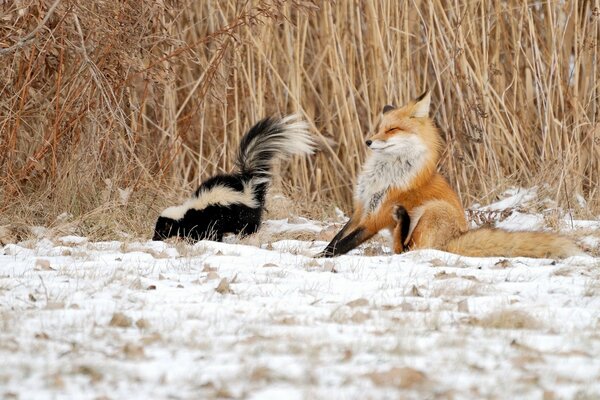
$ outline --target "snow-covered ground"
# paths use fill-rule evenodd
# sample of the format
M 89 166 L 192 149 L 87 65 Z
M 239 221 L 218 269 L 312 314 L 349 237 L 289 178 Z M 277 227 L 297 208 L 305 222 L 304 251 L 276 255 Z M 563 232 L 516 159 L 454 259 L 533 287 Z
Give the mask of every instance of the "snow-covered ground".
M 296 219 L 292 221 L 265 221 L 264 227 L 261 246 L 233 243 L 94 242 L 71 236 L 5 245 L 0 251 L 0 398 L 154 399 L 247 398 L 251 399 L 482 398 L 600 398 L 600 257 L 582 256 L 561 260 L 470 258 L 429 250 L 389 256 L 382 240 L 373 242 L 350 254 L 332 259 L 312 258 L 327 242 L 307 239 L 330 237 L 339 225 Z M 518 208 L 533 198 L 515 191 L 499 203 L 478 209 L 473 215 L 497 220 L 504 228 L 543 227 L 548 218 Z M 575 221 L 562 217 L 559 223 L 566 232 L 584 229 L 577 240 L 598 255 L 600 222 Z

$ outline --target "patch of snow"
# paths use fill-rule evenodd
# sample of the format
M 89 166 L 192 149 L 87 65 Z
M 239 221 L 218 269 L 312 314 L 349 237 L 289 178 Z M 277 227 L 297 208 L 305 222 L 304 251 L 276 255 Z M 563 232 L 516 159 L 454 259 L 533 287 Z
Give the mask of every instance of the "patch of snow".
M 30 228 L 32 233 L 36 238 L 41 238 L 47 235 L 48 234 L 48 230 L 46 227 L 38 226 L 34 226 Z
M 348 219 L 348 217 L 346 215 L 340 208 L 336 207 L 334 211 L 336 216 L 338 220 L 343 221 L 347 221 Z
M 300 232 L 319 233 L 323 228 L 317 223 L 304 219 L 302 219 L 306 222 L 300 223 L 289 223 L 289 221 L 286 217 L 286 219 L 264 221 L 262 229 L 266 229 L 268 231 L 272 233 Z
M 485 211 L 497 211 L 512 208 L 526 204 L 537 199 L 537 192 L 535 188 L 529 189 L 516 188 L 514 189 L 509 189 L 503 193 L 504 199 L 498 201 L 482 207 L 479 207 L 480 210 Z
M 434 398 L 448 396 L 459 398 L 541 398 L 547 394 L 559 398 L 600 397 L 600 258 L 588 255 L 559 260 L 518 258 L 470 258 L 435 250 L 420 250 L 392 256 L 387 248 L 370 257 L 373 243 L 331 260 L 312 258 L 328 243 L 317 240 L 281 240 L 259 246 L 203 241 L 193 244 L 145 241 L 90 242 L 83 238 L 62 237 L 55 242 L 45 239 L 5 245 L 0 253 L 0 398 L 250 398 L 254 399 L 307 398 Z M 308 232 L 317 237 L 325 226 L 312 220 L 266 220 L 263 229 L 278 233 Z M 515 212 L 498 225 L 512 230 L 543 227 L 543 216 Z M 598 246 L 600 239 L 588 235 L 581 243 Z M 574 221 L 574 226 L 591 227 L 598 221 Z M 532 201 L 529 196 L 515 192 L 524 201 Z M 513 198 L 508 208 L 520 204 Z
M 513 231 L 534 230 L 541 230 L 544 226 L 544 219 L 542 215 L 538 214 L 527 214 L 516 211 L 513 211 L 510 216 L 509 216 L 504 220 L 495 224 L 497 228 L 509 230 Z
M 583 209 L 587 208 L 587 202 L 583 196 L 581 194 L 577 193 L 575 196 L 578 203 L 579 207 Z
M 57 240 L 61 243 L 67 245 L 79 245 L 87 242 L 88 240 L 87 238 L 78 236 L 69 235 L 67 236 L 63 236 L 58 238 Z

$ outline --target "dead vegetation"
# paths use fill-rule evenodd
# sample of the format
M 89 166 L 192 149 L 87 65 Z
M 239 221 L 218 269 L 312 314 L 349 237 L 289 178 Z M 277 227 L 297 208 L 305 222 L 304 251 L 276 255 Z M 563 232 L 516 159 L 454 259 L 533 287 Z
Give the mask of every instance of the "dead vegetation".
M 21 0 L 0 3 L 0 66 L 4 72 L 0 78 L 0 224 L 19 223 L 56 227 L 68 225 L 68 230 L 96 238 L 148 234 L 153 217 L 165 203 L 184 197 L 205 176 L 230 169 L 241 133 L 266 114 L 297 112 L 305 116 L 323 143 L 319 155 L 282 166 L 282 186 L 299 211 L 320 218 L 331 213 L 333 204 L 348 208 L 353 180 L 365 155 L 364 137 L 373 130 L 380 108 L 387 103 L 402 103 L 428 86 L 433 89 L 434 114 L 447 142 L 441 166 L 466 203 L 491 201 L 507 185 L 540 185 L 557 204 L 597 214 L 600 204 L 599 60 L 600 12 L 596 2 L 473 1 L 441 2 L 327 2 L 282 0 L 157 2 L 148 0 L 125 1 Z
M 543 328 L 543 323 L 530 314 L 522 310 L 516 309 L 506 309 L 491 312 L 483 318 L 477 318 L 472 321 L 473 324 L 484 328 L 501 329 L 528 329 L 530 330 Z

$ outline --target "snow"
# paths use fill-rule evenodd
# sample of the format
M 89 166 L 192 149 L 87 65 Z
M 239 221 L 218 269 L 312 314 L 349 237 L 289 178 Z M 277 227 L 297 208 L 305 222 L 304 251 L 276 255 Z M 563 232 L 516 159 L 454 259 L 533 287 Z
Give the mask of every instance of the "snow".
M 533 201 L 537 199 L 536 190 L 534 189 L 526 189 L 518 188 L 507 190 L 503 195 L 504 199 L 493 203 L 487 206 L 481 207 L 480 206 L 480 210 L 487 211 L 497 211 L 524 205 Z
M 44 238 L 4 246 L 0 251 L 0 398 L 170 398 L 183 399 L 212 398 L 289 399 L 314 398 L 417 398 L 600 398 L 600 258 L 589 255 L 560 260 L 516 258 L 469 258 L 430 249 L 391 256 L 386 244 L 373 256 L 365 256 L 365 246 L 339 258 L 319 259 L 311 257 L 326 245 L 325 240 L 293 239 L 297 233 L 317 235 L 331 226 L 302 218 L 265 221 L 262 230 L 278 239 L 252 246 L 231 237 L 228 243 L 200 242 L 194 245 L 146 241 L 98 242 L 75 236 Z M 497 225 L 510 229 L 544 228 L 544 217 L 519 210 L 508 213 Z M 516 191 L 506 199 L 479 210 L 498 211 L 532 201 L 531 192 Z M 575 221 L 574 227 L 588 229 L 579 241 L 598 255 L 599 235 L 588 232 L 598 227 L 598 221 Z M 563 232 L 571 232 L 571 225 L 565 221 Z
M 275 220 L 269 220 L 264 222 L 263 224 L 266 229 L 273 233 L 296 232 L 308 232 L 319 233 L 322 229 L 322 227 L 317 225 L 309 220 L 304 218 L 300 218 L 300 222 L 292 224 L 289 223 L 289 219 L 285 219 Z

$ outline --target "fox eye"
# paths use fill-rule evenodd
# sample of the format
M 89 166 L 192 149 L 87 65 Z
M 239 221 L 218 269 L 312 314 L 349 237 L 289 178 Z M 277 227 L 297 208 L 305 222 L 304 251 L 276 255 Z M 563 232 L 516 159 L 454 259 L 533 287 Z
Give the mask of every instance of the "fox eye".
M 400 130 L 400 128 L 395 127 L 393 128 L 387 129 L 385 132 L 386 134 L 391 133 L 395 131 Z

